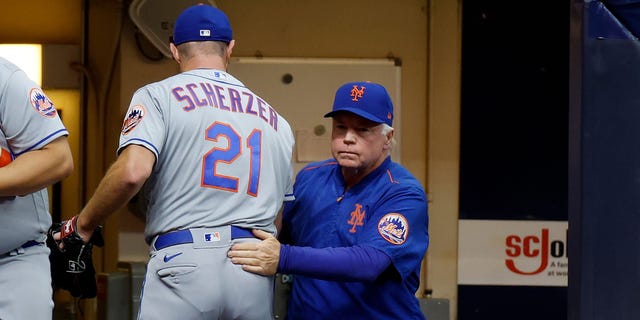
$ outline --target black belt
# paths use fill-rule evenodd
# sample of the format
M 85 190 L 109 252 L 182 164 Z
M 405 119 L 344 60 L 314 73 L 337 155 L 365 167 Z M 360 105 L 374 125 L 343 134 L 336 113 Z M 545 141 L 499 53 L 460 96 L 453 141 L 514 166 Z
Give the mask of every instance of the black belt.
M 189 243 L 193 243 L 193 237 L 191 231 L 187 229 L 179 230 L 166 233 L 158 236 L 155 241 L 153 245 L 157 251 L 168 247 L 176 245 Z M 251 230 L 235 226 L 231 226 L 231 239 L 246 238 L 255 238 Z

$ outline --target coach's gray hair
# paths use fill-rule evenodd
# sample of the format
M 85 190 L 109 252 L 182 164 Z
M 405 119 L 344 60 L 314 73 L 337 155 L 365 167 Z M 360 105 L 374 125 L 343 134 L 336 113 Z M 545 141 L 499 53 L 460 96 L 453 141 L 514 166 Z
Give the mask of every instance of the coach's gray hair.
M 386 137 L 386 135 L 390 132 L 394 130 L 394 128 L 385 123 L 382 123 L 381 126 L 381 134 Z M 391 141 L 391 148 L 389 149 L 389 153 L 390 155 L 393 148 L 396 144 L 396 141 L 395 136 L 394 136 Z

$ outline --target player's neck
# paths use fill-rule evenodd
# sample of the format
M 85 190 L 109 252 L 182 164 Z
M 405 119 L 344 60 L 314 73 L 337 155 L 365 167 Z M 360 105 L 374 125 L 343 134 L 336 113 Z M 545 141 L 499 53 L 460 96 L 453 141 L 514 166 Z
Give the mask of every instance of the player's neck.
M 180 71 L 184 72 L 196 69 L 214 69 L 219 70 L 226 71 L 227 62 L 221 57 L 217 56 L 211 56 L 199 55 L 183 61 L 180 64 Z

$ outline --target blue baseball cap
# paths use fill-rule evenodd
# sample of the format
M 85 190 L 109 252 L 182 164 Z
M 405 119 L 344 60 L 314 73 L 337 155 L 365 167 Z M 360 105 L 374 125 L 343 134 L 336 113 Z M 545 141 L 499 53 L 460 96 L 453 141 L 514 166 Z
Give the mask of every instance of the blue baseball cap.
M 393 115 L 393 105 L 390 97 L 387 91 L 382 85 L 368 81 L 366 82 L 349 82 L 339 87 L 336 93 L 333 105 L 332 111 L 324 115 L 324 117 L 333 117 L 338 111 L 347 111 L 377 123 L 385 123 L 392 127 Z
M 227 16 L 220 10 L 210 5 L 202 4 L 198 4 L 187 8 L 179 15 L 175 22 L 173 32 L 173 44 L 178 45 L 186 42 L 197 41 L 220 41 L 228 43 L 232 40 L 232 30 Z

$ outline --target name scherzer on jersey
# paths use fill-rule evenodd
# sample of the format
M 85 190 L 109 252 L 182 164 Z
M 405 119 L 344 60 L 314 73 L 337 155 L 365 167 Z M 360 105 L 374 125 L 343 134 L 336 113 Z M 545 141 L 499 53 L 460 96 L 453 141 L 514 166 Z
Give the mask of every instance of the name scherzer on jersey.
M 154 171 L 141 192 L 147 208 L 146 238 L 149 242 L 152 236 L 172 230 L 196 227 L 209 227 L 232 225 L 275 232 L 274 219 L 283 201 L 293 200 L 292 188 L 293 172 L 291 159 L 294 140 L 290 124 L 265 101 L 228 73 L 210 69 L 197 69 L 178 74 L 161 81 L 144 86 L 135 92 L 124 120 L 118 151 L 131 144 L 143 145 L 157 156 Z

